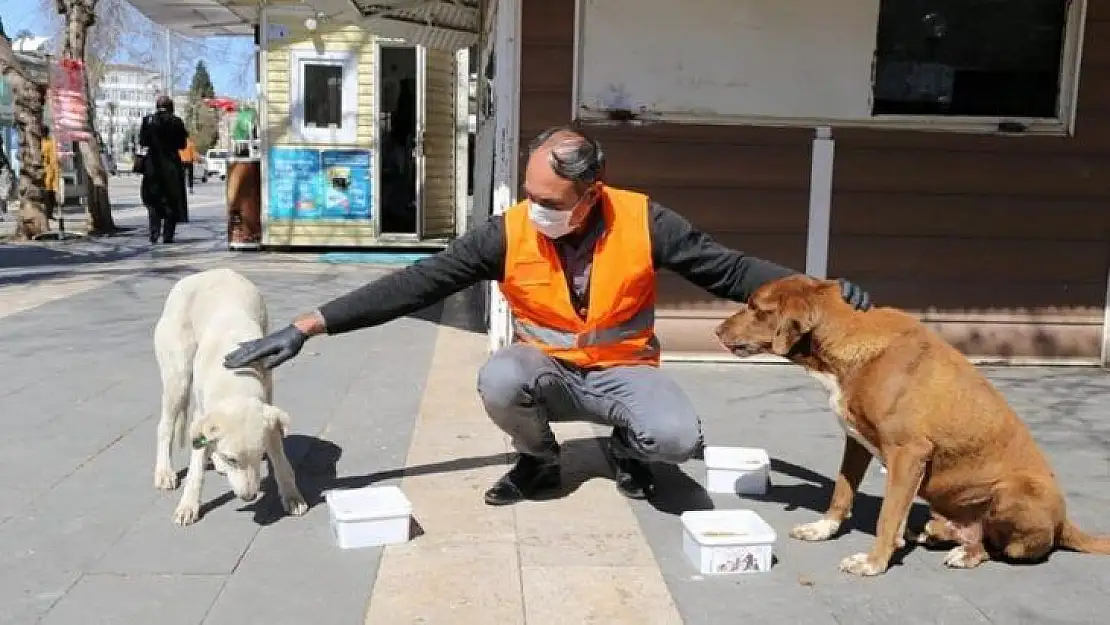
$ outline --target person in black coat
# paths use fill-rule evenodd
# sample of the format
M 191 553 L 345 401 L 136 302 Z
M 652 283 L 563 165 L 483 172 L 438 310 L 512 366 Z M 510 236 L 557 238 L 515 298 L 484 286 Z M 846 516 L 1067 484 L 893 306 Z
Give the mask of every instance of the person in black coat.
M 141 199 L 148 211 L 151 244 L 157 243 L 160 236 L 163 243 L 173 243 L 177 223 L 185 218 L 183 168 L 178 151 L 186 146 L 188 134 L 183 121 L 174 114 L 172 98 L 163 94 L 156 100 L 156 112 L 143 118 L 139 134 L 139 145 L 147 150 L 142 167 Z

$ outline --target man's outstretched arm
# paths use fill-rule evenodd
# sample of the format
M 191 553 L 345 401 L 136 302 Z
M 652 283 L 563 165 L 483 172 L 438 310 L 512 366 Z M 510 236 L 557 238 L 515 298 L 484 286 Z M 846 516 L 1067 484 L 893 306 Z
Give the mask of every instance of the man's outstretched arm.
M 265 368 L 272 368 L 295 356 L 309 337 L 325 333 L 334 335 L 381 324 L 422 309 L 482 280 L 501 280 L 504 269 L 505 241 L 503 219 L 498 215 L 477 228 L 466 233 L 455 240 L 442 252 L 362 286 L 323 305 L 317 310 L 300 315 L 289 325 L 260 339 L 245 343 L 225 357 L 225 367 L 240 368 L 260 361 Z
M 692 283 L 717 296 L 744 303 L 762 284 L 800 272 L 726 247 L 694 227 L 681 215 L 653 201 L 650 208 L 653 261 L 657 267 L 671 269 Z M 853 283 L 841 279 L 842 293 L 845 300 L 857 308 L 865 310 L 870 307 L 870 295 Z

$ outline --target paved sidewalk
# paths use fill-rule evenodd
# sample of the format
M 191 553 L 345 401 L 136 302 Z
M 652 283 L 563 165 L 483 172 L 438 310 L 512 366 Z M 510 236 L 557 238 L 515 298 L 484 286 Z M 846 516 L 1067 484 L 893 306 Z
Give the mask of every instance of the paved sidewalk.
M 492 509 L 481 503 L 481 491 L 506 468 L 508 443 L 486 420 L 474 390 L 474 378 L 485 357 L 485 335 L 477 333 L 465 295 L 380 328 L 311 342 L 303 355 L 276 372 L 276 401 L 293 416 L 293 433 L 286 442 L 302 488 L 314 506 L 304 518 L 283 517 L 269 482 L 264 500 L 249 506 L 231 498 L 222 477 L 209 473 L 202 521 L 182 530 L 169 517 L 180 493 L 162 493 L 152 486 L 154 427 L 161 394 L 151 346 L 151 331 L 171 284 L 189 272 L 212 266 L 235 266 L 256 282 L 267 296 L 274 324 L 390 269 L 315 263 L 290 255 L 229 254 L 221 249 L 219 215 L 198 213 L 182 232 L 183 245 L 152 252 L 138 238 L 0 249 L 0 502 L 0 623 L 105 624 L 537 624 L 923 623 L 1102 624 L 1110 607 L 1110 558 L 1062 552 L 1036 567 L 988 563 L 973 571 L 945 571 L 942 552 L 915 549 L 882 577 L 863 580 L 836 571 L 841 557 L 866 549 L 872 539 L 883 475 L 870 472 L 847 534 L 823 544 L 800 543 L 785 536 L 792 525 L 814 519 L 827 503 L 843 437 L 816 382 L 786 366 L 667 366 L 703 414 L 709 444 L 764 446 L 775 459 L 772 492 L 760 499 L 706 495 L 700 461 L 677 468 L 657 467 L 662 495 L 654 502 L 627 502 L 615 493 L 592 425 L 567 424 L 556 428 L 565 445 L 566 494 L 548 501 Z M 1091 532 L 1110 533 L 1110 378 L 1100 371 L 1076 369 L 1006 369 L 989 371 L 1052 458 L 1075 520 Z M 709 508 L 753 508 L 779 531 L 775 567 L 764 575 L 702 579 L 681 554 L 680 511 Z M 400 484 L 412 501 L 422 534 L 408 544 L 356 551 L 337 550 L 319 494 L 326 488 L 371 484 Z
M 205 501 L 211 501 L 200 524 L 182 531 L 169 517 L 180 493 L 165 494 L 153 489 L 151 463 L 160 389 L 149 338 L 166 292 L 182 271 L 163 273 L 141 273 L 1 319 L 5 348 L 0 355 L 2 419 L 5 435 L 0 450 L 0 500 L 19 504 L 0 507 L 0 622 L 27 623 L 45 614 L 44 623 L 89 623 L 93 613 L 107 623 L 249 623 L 272 609 L 273 622 L 300 623 L 328 614 L 348 616 L 332 622 L 351 622 L 362 614 L 378 557 L 375 551 L 343 553 L 333 547 L 325 511 L 318 505 L 303 519 L 280 518 L 280 505 L 271 497 L 246 507 L 228 497 L 226 483 L 213 474 L 206 482 Z M 292 414 L 294 435 L 286 442 L 292 459 L 299 465 L 302 489 L 314 504 L 332 476 L 399 475 L 411 426 L 422 393 L 436 325 L 414 317 L 343 341 L 322 341 L 277 375 L 277 402 Z M 270 307 L 277 320 L 316 303 L 325 292 L 339 293 L 358 284 L 373 273 L 324 267 L 304 274 L 285 266 L 278 272 L 245 271 L 268 293 L 282 293 Z

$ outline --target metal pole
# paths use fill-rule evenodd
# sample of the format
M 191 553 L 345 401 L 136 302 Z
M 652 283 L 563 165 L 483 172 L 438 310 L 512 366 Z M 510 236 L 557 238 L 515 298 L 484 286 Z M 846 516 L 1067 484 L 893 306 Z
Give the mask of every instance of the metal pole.
M 164 82 L 166 95 L 173 97 L 172 89 L 173 85 L 172 74 L 172 47 L 171 36 L 169 28 L 165 26 L 165 46 L 166 50 L 165 63 L 165 75 Z

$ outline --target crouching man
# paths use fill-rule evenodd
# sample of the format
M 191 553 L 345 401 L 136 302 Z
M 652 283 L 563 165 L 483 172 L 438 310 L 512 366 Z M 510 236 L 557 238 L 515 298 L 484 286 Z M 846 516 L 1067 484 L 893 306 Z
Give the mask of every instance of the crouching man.
M 236 369 L 258 361 L 271 368 L 296 355 L 308 337 L 322 333 L 337 334 L 380 324 L 417 311 L 482 280 L 497 280 L 512 311 L 517 342 L 495 353 L 478 374 L 478 392 L 492 421 L 509 435 L 520 454 L 513 468 L 486 491 L 484 500 L 491 505 L 511 504 L 560 486 L 559 447 L 549 423 L 585 420 L 614 427 L 606 448 L 620 493 L 633 499 L 651 496 L 655 485 L 648 462 L 680 463 L 694 456 L 702 445 L 701 421 L 679 386 L 659 370 L 660 348 L 654 330 L 657 268 L 671 269 L 714 295 L 742 302 L 763 283 L 798 272 L 725 248 L 691 226 L 683 217 L 640 194 L 604 184 L 605 160 L 599 144 L 576 131 L 558 127 L 544 132 L 532 142 L 525 175 L 525 200 L 458 238 L 445 251 L 366 285 L 296 319 L 291 325 L 228 354 L 225 365 Z M 851 283 L 843 282 L 843 297 L 858 308 L 869 307 L 867 294 Z

